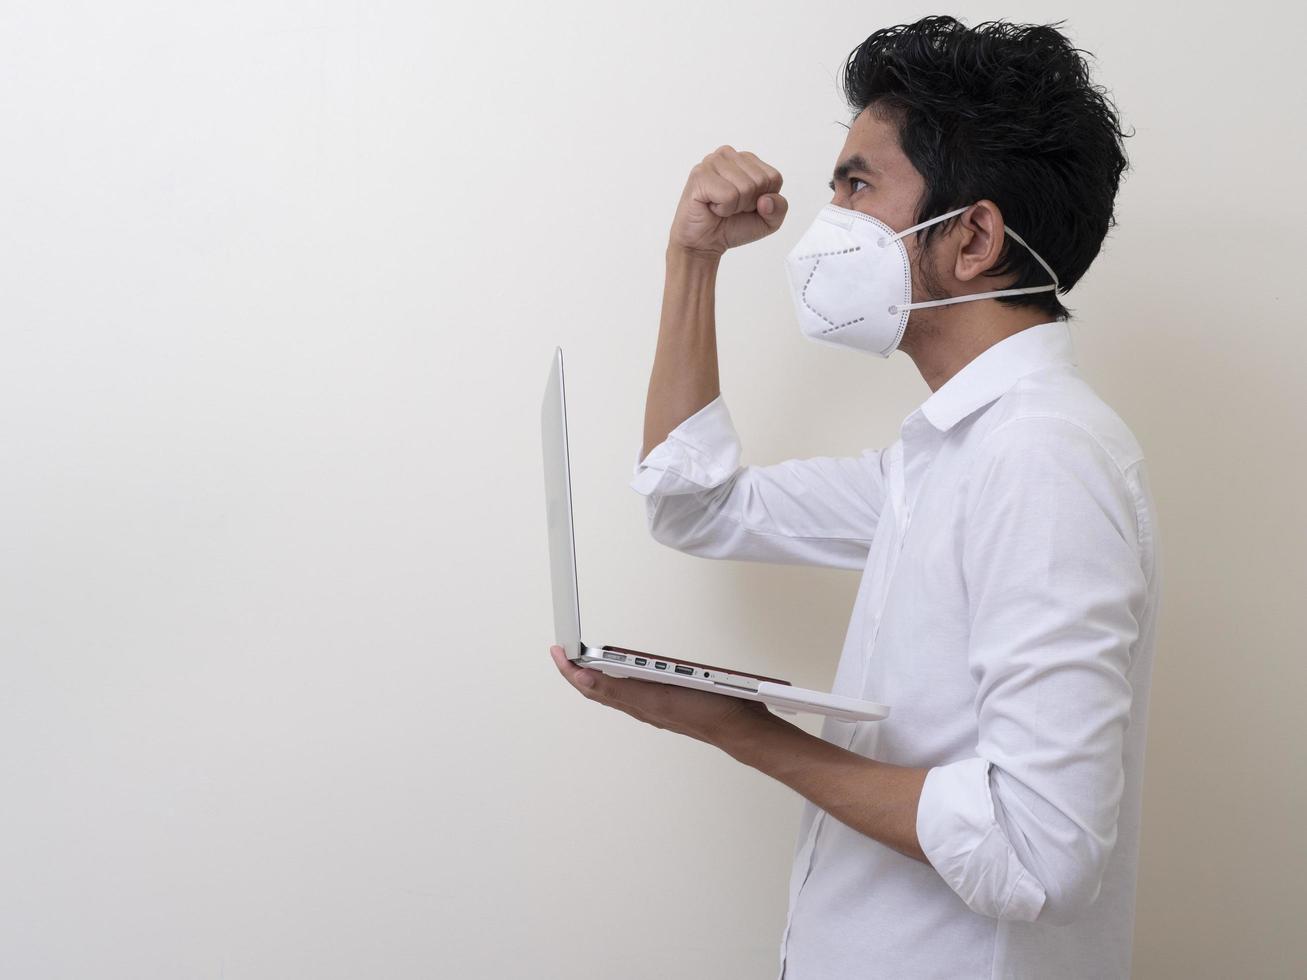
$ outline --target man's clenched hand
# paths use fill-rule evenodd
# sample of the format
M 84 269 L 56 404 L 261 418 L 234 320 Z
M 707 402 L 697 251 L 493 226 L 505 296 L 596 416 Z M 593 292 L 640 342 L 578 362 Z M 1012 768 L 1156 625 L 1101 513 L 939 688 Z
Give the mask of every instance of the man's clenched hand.
M 670 234 L 669 246 L 697 254 L 719 256 L 727 250 L 762 238 L 778 229 L 784 219 L 789 204 L 779 192 L 783 179 L 779 171 L 759 159 L 755 154 L 724 145 L 708 155 L 692 169 L 677 207 Z

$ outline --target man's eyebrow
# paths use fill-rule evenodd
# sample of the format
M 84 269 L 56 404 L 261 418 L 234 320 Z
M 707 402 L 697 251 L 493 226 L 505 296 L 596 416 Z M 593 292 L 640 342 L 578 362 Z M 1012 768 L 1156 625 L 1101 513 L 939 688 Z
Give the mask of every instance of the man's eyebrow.
M 854 171 L 868 174 L 880 174 L 878 170 L 870 165 L 866 159 L 860 154 L 854 154 L 838 165 L 832 173 L 835 180 L 846 180 Z

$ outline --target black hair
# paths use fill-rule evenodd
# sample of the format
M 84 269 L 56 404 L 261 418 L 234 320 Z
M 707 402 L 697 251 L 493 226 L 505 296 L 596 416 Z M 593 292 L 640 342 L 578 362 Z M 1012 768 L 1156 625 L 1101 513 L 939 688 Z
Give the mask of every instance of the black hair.
M 1114 202 L 1122 175 L 1128 167 L 1118 113 L 1104 88 L 1092 82 L 1085 56 L 1057 28 L 1063 24 L 1022 25 L 990 20 L 970 29 L 952 17 L 936 16 L 876 31 L 853 50 L 844 69 L 843 93 L 855 117 L 868 107 L 897 124 L 901 149 L 926 182 L 917 221 L 986 199 L 994 201 L 1005 219 L 1055 270 L 1065 293 L 1080 279 L 1099 252 L 1109 227 L 1115 225 Z M 1009 238 L 996 266 L 986 275 L 1017 274 L 1013 287 L 1046 285 L 1050 278 L 1025 248 Z M 1006 305 L 1038 307 L 1060 321 L 1071 316 L 1054 291 L 997 299 Z M 956 218 L 919 231 L 923 249 Z

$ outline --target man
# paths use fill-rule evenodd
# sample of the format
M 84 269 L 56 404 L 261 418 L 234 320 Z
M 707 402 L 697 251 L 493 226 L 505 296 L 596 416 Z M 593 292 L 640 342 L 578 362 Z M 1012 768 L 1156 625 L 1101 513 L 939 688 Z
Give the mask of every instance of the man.
M 777 230 L 787 212 L 779 173 L 756 156 L 724 145 L 694 167 L 678 207 L 668 245 L 661 326 L 647 399 L 643 452 L 632 486 L 646 495 L 652 535 L 667 545 L 703 557 L 817 564 L 863 571 L 833 691 L 892 704 L 892 717 L 880 723 L 826 722 L 820 740 L 749 702 L 667 686 L 610 678 L 574 666 L 552 647 L 559 670 L 586 696 L 662 728 L 705 740 L 806 797 L 781 949 L 783 977 L 793 980 L 1124 977 L 1129 976 L 1146 712 L 1159 590 L 1154 518 L 1139 447 L 1124 423 L 1095 395 L 1074 366 L 1062 293 L 1079 281 L 1102 245 L 1125 162 L 1116 112 L 1071 44 L 1054 27 L 987 23 L 970 30 L 949 17 L 874 32 L 849 58 L 843 83 L 854 117 L 831 181 L 835 197 L 787 259 L 800 325 L 813 338 L 887 356 L 896 347 L 911 357 L 933 394 L 905 420 L 895 445 L 855 456 L 741 467 L 738 442 L 718 386 L 713 283 L 722 254 Z

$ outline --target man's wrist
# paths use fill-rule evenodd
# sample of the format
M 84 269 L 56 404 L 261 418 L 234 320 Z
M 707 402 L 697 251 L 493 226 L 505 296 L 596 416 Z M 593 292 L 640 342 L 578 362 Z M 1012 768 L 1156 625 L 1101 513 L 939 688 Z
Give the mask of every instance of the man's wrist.
M 690 248 L 669 243 L 665 253 L 666 261 L 669 267 L 678 267 L 686 269 L 700 269 L 714 271 L 719 266 L 723 253 Z
M 769 744 L 774 744 L 778 737 L 784 737 L 784 730 L 802 731 L 767 710 L 750 710 L 742 712 L 716 733 L 712 742 L 737 761 L 755 768 Z

